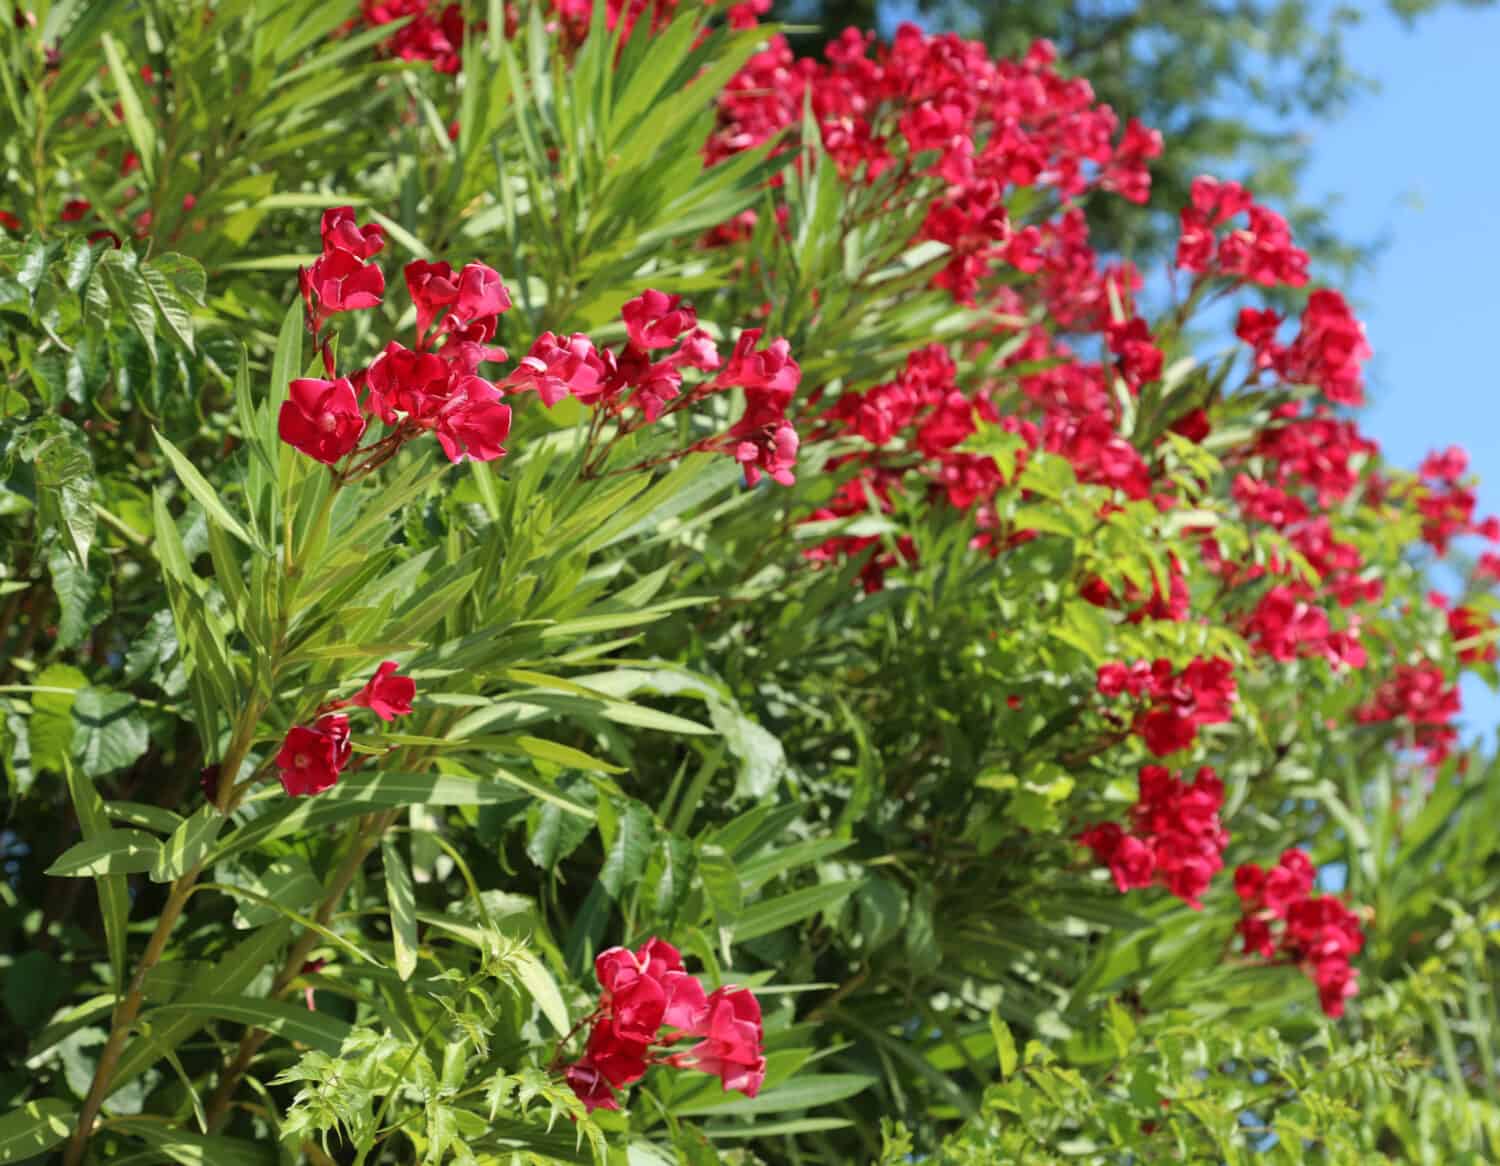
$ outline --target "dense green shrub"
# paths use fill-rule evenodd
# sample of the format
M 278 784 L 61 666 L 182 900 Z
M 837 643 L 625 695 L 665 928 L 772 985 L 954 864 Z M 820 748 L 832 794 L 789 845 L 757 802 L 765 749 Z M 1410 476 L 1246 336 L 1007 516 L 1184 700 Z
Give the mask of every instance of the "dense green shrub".
M 0 739 L 6 782 L 0 1161 L 235 1162 L 1484 1161 L 1495 1153 L 1496 765 L 1457 739 L 1458 673 L 1495 678 L 1494 558 L 1457 450 L 1403 472 L 1356 429 L 1364 335 L 1336 291 L 1318 289 L 1281 333 L 1258 297 L 1298 302 L 1308 274 L 1283 221 L 1233 184 L 1195 184 L 1170 285 L 1088 246 L 1089 214 L 1142 202 L 1159 139 L 1116 119 L 1038 45 L 1020 62 L 906 28 L 889 48 L 845 37 L 823 62 L 799 62 L 749 5 L 478 4 L 58 3 L 17 10 L 0 55 L 1 248 Z M 1434 559 L 1464 567 L 1457 598 L 1428 598 Z

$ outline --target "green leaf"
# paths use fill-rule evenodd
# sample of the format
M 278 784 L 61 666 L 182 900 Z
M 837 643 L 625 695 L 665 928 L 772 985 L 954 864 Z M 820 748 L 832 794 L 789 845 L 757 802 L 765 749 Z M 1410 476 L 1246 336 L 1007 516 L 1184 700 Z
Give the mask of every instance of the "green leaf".
M 626 803 L 622 813 L 615 817 L 611 829 L 606 831 L 604 814 L 600 815 L 600 830 L 605 846 L 605 859 L 598 876 L 598 883 L 611 898 L 618 900 L 626 886 L 634 886 L 642 876 L 649 856 L 654 827 L 649 808 L 633 800 Z
M 79 690 L 71 709 L 74 726 L 72 750 L 86 776 L 96 777 L 129 767 L 145 753 L 149 745 L 149 731 L 135 700 L 127 694 L 92 687 Z
M 256 1143 L 220 1135 L 200 1135 L 148 1117 L 112 1119 L 111 1127 L 121 1133 L 136 1137 L 152 1146 L 158 1163 L 164 1158 L 183 1166 L 273 1166 L 278 1160 L 274 1144 L 269 1142 Z
M 139 159 L 141 168 L 148 185 L 155 183 L 155 167 L 157 159 L 155 125 L 147 115 L 139 93 L 134 83 L 135 70 L 127 64 L 112 36 L 105 32 L 100 37 L 100 44 L 117 91 L 125 125 Z
M 164 842 L 149 877 L 155 882 L 170 882 L 180 877 L 206 858 L 227 818 L 211 802 L 205 805 L 178 826 L 171 836 Z
M 835 1118 L 803 1118 L 776 1122 L 760 1122 L 739 1126 L 707 1126 L 703 1132 L 709 1138 L 720 1140 L 756 1138 L 823 1132 L 847 1128 L 856 1124 L 850 1120 Z
M 572 1027 L 565 1002 L 555 980 L 539 959 L 530 952 L 522 951 L 517 954 L 515 967 L 516 975 L 559 1036 L 567 1034 Z
M 209 520 L 215 523 L 251 548 L 262 553 L 266 553 L 259 543 L 229 511 L 213 488 L 192 463 L 159 431 L 153 427 L 153 433 L 181 481 L 195 500 L 202 506 Z
M 77 691 L 86 687 L 87 681 L 83 673 L 70 665 L 52 664 L 36 676 L 35 687 L 42 690 L 31 696 L 32 711 L 29 721 L 32 769 L 36 771 L 47 770 L 62 773 L 71 753 L 76 727 L 71 714 Z
M 160 842 L 154 837 L 139 830 L 105 830 L 69 848 L 44 873 L 52 877 L 94 877 L 102 875 L 143 873 L 152 869 L 160 849 Z
M 530 756 L 557 764 L 565 768 L 612 774 L 627 772 L 624 768 L 598 759 L 580 750 L 549 740 L 524 735 L 516 738 L 516 744 Z
M 418 956 L 418 935 L 415 911 L 415 893 L 411 873 L 392 836 L 386 835 L 381 840 L 381 851 L 385 877 L 396 969 L 399 977 L 403 982 L 410 978 L 416 967 Z
M 46 562 L 60 610 L 56 646 L 66 649 L 77 645 L 107 612 L 101 592 L 101 576 L 92 575 L 86 567 L 80 566 L 64 549 L 61 543 L 54 543 L 46 555 Z
M 0 1163 L 19 1163 L 28 1161 L 58 1145 L 66 1139 L 72 1131 L 76 1116 L 75 1108 L 70 1103 L 50 1098 L 29 1103 L 0 1117 Z
M 754 1098 L 742 1098 L 729 1094 L 677 1107 L 675 1112 L 680 1115 L 722 1114 L 753 1115 L 811 1109 L 855 1096 L 875 1083 L 875 1077 L 851 1074 L 831 1074 L 796 1079 L 786 1084 L 764 1092 Z
M 348 1024 L 321 1011 L 310 1011 L 301 1003 L 294 1004 L 246 997 L 226 997 L 198 1001 L 178 1001 L 155 1008 L 145 1015 L 151 1021 L 190 1017 L 199 1020 L 220 1019 L 233 1021 L 265 1029 L 282 1037 L 334 1055 L 351 1030 Z
M 736 943 L 766 935 L 809 917 L 840 902 L 861 884 L 856 881 L 845 881 L 818 885 L 791 892 L 785 895 L 755 903 L 743 910 L 734 926 Z
M 1017 1050 L 1009 1028 L 997 1012 L 992 1011 L 989 1018 L 990 1027 L 998 1055 L 1001 1079 L 1008 1079 L 1015 1071 L 1018 1064 Z
M 78 567 L 86 569 L 97 521 L 93 506 L 95 491 L 94 468 L 86 438 L 80 430 L 69 422 L 49 419 L 40 440 L 23 444 L 22 455 L 31 459 L 34 475 L 39 533 L 56 532 L 62 547 Z
M 172 332 L 189 352 L 194 351 L 194 333 L 190 311 L 183 302 L 176 288 L 166 275 L 150 263 L 140 265 L 139 272 L 157 310 Z
M 300 855 L 288 855 L 275 860 L 261 875 L 229 879 L 220 874 L 224 880 L 240 883 L 282 908 L 301 913 L 324 895 L 324 888 L 307 859 Z M 250 928 L 261 927 L 281 916 L 275 907 L 246 899 L 237 903 L 236 924 Z
M 120 874 L 100 874 L 95 879 L 116 991 L 122 994 L 125 986 L 127 943 L 126 932 L 130 907 L 130 898 L 126 878 Z M 85 841 L 96 839 L 109 831 L 109 819 L 102 799 L 94 785 L 75 766 L 65 763 L 65 773 L 70 794 Z

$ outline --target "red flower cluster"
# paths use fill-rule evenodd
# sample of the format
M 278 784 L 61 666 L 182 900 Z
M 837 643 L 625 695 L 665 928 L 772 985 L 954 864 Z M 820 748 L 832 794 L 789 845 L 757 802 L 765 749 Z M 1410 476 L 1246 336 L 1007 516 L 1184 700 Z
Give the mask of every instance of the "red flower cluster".
M 326 211 L 322 220 L 322 253 L 309 268 L 299 269 L 299 285 L 309 316 L 310 330 L 316 333 L 333 314 L 371 308 L 380 304 L 385 288 L 384 274 L 378 265 L 367 262 L 384 248 L 384 231 L 376 224 L 358 227 L 352 207 L 338 207 Z
M 1038 42 L 1022 61 L 993 60 L 982 44 L 949 34 L 928 35 L 912 24 L 902 24 L 889 46 L 851 28 L 827 47 L 826 62 L 796 58 L 779 34 L 728 83 L 720 99 L 720 125 L 708 147 L 710 163 L 754 147 L 801 122 L 804 105 L 810 106 L 825 148 L 844 176 L 868 183 L 894 172 L 899 193 L 928 178 L 938 183 L 917 238 L 946 243 L 952 254 L 935 282 L 964 303 L 975 303 L 980 284 L 997 263 L 1033 272 L 1041 265 L 1042 235 L 1035 226 L 1015 227 L 1004 212 L 1005 193 L 1014 187 L 1046 186 L 1071 199 L 1094 187 L 1114 191 L 1134 202 L 1145 202 L 1150 190 L 1146 163 L 1161 153 L 1161 136 L 1132 121 L 1120 132 L 1119 119 L 1109 106 L 1096 103 L 1087 82 L 1063 78 L 1052 68 L 1056 55 L 1048 42 Z M 744 223 L 719 231 L 719 237 L 734 237 Z
M 1281 215 L 1255 203 L 1250 193 L 1237 183 L 1201 176 L 1192 182 L 1190 203 L 1180 211 L 1181 232 L 1176 255 L 1176 266 L 1202 276 L 1224 276 L 1269 287 L 1284 285 L 1298 288 L 1307 282 L 1308 254 L 1293 244 L 1289 225 Z M 1249 220 L 1246 227 L 1235 226 L 1221 236 L 1217 229 L 1243 214 Z
M 387 55 L 406 61 L 428 60 L 439 73 L 457 73 L 460 67 L 465 28 L 461 4 L 433 0 L 361 0 L 361 15 L 366 24 L 373 27 L 406 20 L 405 24 L 391 35 L 382 48 Z
M 288 733 L 274 760 L 284 791 L 291 796 L 315 795 L 333 787 L 351 757 L 349 717 L 335 711 L 352 705 L 368 709 L 385 721 L 410 713 L 416 685 L 411 678 L 396 675 L 398 666 L 394 661 L 384 661 L 367 683 L 351 698 L 328 703 L 321 707 L 312 726 L 295 726 Z
M 601 420 L 613 420 L 617 438 L 699 403 L 710 396 L 738 386 L 745 393 L 745 413 L 726 432 L 700 440 L 679 453 L 697 451 L 726 453 L 742 465 L 748 485 L 755 485 L 763 473 L 783 485 L 792 485 L 799 438 L 787 413 L 800 383 L 801 370 L 783 337 L 760 349 L 762 329 L 742 331 L 727 362 L 722 362 L 713 338 L 699 326 L 695 310 L 679 297 L 650 289 L 621 307 L 627 338 L 619 351 L 598 348 L 582 333 L 565 338 L 544 332 L 505 383 L 511 389 L 535 389 L 548 408 L 568 394 L 595 408 Z M 684 370 L 718 374 L 684 392 Z
M 1359 723 L 1368 724 L 1402 721 L 1410 726 L 1411 744 L 1425 751 L 1429 760 L 1435 764 L 1447 757 L 1459 734 L 1453 722 L 1462 709 L 1458 685 L 1450 685 L 1442 668 L 1435 664 L 1425 663 L 1416 665 L 1399 665 L 1391 677 L 1379 685 L 1371 701 L 1355 710 L 1354 716 Z
M 1247 863 L 1235 869 L 1234 884 L 1242 905 L 1242 917 L 1236 927 L 1244 942 L 1244 952 L 1273 960 L 1278 954 L 1303 967 L 1315 982 L 1322 1010 L 1333 1019 L 1343 1015 L 1346 999 L 1358 993 L 1358 973 L 1349 962 L 1363 948 L 1364 936 L 1357 916 L 1332 895 L 1313 895 L 1314 871 L 1308 855 L 1300 849 L 1288 849 L 1274 868 L 1266 872 L 1256 863 Z M 1279 936 L 1272 925 L 1280 923 Z
M 1236 335 L 1253 350 L 1253 367 L 1258 371 L 1269 370 L 1284 382 L 1316 386 L 1334 404 L 1357 406 L 1364 403 L 1362 365 L 1372 354 L 1362 326 L 1339 291 L 1321 288 L 1311 294 L 1301 316 L 1299 332 L 1289 346 L 1278 344 L 1276 337 L 1282 318 L 1272 310 L 1241 309 L 1236 326 Z
M 1097 670 L 1097 688 L 1101 695 L 1112 698 L 1125 694 L 1145 701 L 1133 720 L 1133 729 L 1156 756 L 1165 756 L 1187 748 L 1195 741 L 1199 726 L 1230 721 L 1236 690 L 1232 665 L 1226 658 L 1195 658 L 1179 673 L 1174 671 L 1170 661 L 1162 658 L 1150 663 L 1141 660 L 1129 666 L 1119 662 L 1107 663 Z
M 1500 649 L 1496 642 L 1496 622 L 1491 616 L 1467 605 L 1459 605 L 1447 610 L 1447 603 L 1439 603 L 1446 611 L 1446 621 L 1460 662 L 1469 665 L 1494 664 L 1500 657 Z
M 602 990 L 600 1004 L 588 1021 L 591 1025 L 585 1055 L 566 1069 L 566 1079 L 588 1109 L 619 1109 L 615 1091 L 641 1079 L 650 1065 L 659 1064 L 702 1071 L 719 1077 L 725 1090 L 736 1090 L 754 1098 L 765 1075 L 761 1007 L 748 989 L 728 985 L 707 994 L 699 981 L 685 971 L 679 951 L 664 940 L 652 938 L 634 952 L 619 946 L 599 954 L 594 964 Z M 698 1038 L 697 1043 L 679 1053 L 665 1051 L 688 1038 Z
M 507 376 L 495 382 L 477 374 L 482 363 L 507 361 L 507 351 L 490 344 L 512 299 L 499 274 L 482 263 L 469 263 L 457 272 L 447 263 L 418 260 L 406 265 L 403 276 L 417 316 L 414 349 L 392 340 L 368 368 L 336 378 L 330 346 L 322 347 L 329 379 L 293 380 L 278 420 L 281 439 L 330 467 L 349 458 L 340 475 L 342 481 L 377 468 L 419 432 L 433 432 L 450 461 L 489 461 L 503 456 L 513 416 L 505 394 L 534 389 L 547 407 L 570 394 L 615 422 L 616 438 L 725 389 L 740 387 L 746 396 L 745 414 L 724 433 L 700 440 L 686 450 L 725 452 L 741 463 L 751 486 L 764 474 L 791 485 L 799 438 L 786 414 L 800 382 L 800 369 L 782 338 L 760 349 L 761 330 L 744 331 L 723 369 L 715 343 L 680 297 L 649 289 L 621 309 L 628 339 L 618 352 L 596 347 L 587 336 L 542 334 Z M 343 206 L 323 215 L 323 254 L 299 276 L 311 329 L 316 337 L 332 314 L 379 305 L 385 277 L 369 260 L 385 243 L 379 226 L 358 226 L 351 208 Z M 683 369 L 719 373 L 683 394 Z M 360 448 L 370 418 L 378 418 L 387 430 L 378 441 Z M 622 416 L 633 405 L 639 417 Z
M 405 441 L 423 431 L 433 432 L 450 461 L 491 460 L 505 454 L 502 442 L 510 430 L 511 410 L 494 384 L 476 374 L 481 362 L 505 359 L 505 351 L 487 346 L 511 300 L 498 274 L 483 264 L 471 263 L 455 274 L 448 264 L 416 261 L 405 268 L 406 282 L 418 315 L 417 346 L 413 352 L 393 340 L 369 368 L 335 379 L 330 347 L 323 348 L 329 379 L 294 380 L 278 417 L 281 439 L 317 460 L 331 466 L 356 453 L 345 475 L 367 472 L 391 457 Z M 299 276 L 310 328 L 316 336 L 333 313 L 377 307 L 386 288 L 381 268 L 367 261 L 384 247 L 383 231 L 376 225 L 358 226 L 351 207 L 329 209 L 322 218 L 323 254 Z M 367 416 L 377 416 L 387 427 L 387 433 L 371 447 L 356 448 L 367 427 Z M 431 349 L 438 335 L 446 337 L 440 350 Z M 440 313 L 443 321 L 435 333 L 429 330 Z M 368 390 L 362 405 L 358 390 Z
M 1469 464 L 1463 449 L 1451 447 L 1445 451 L 1428 455 L 1419 469 L 1419 483 L 1416 489 L 1416 506 L 1423 519 L 1422 537 L 1440 557 L 1446 554 L 1453 538 L 1470 534 L 1478 535 L 1493 543 L 1500 542 L 1500 519 L 1492 516 L 1476 522 L 1477 495 L 1471 486 L 1462 483 Z
M 1229 837 L 1218 815 L 1223 802 L 1223 785 L 1210 767 L 1200 767 L 1191 785 L 1176 778 L 1161 766 L 1149 765 L 1140 769 L 1138 801 L 1132 810 L 1129 833 L 1112 821 L 1085 829 L 1078 840 L 1092 850 L 1096 859 L 1109 867 L 1117 887 L 1122 893 L 1158 882 L 1195 909 L 1201 909 L 1201 897 L 1216 872 L 1223 868 L 1222 855 Z

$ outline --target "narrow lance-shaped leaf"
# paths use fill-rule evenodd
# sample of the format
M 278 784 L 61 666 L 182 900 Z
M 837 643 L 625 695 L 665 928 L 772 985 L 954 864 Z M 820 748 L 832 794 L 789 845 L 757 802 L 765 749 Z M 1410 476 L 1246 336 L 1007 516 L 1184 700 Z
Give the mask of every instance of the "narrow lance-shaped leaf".
M 410 870 L 393 837 L 386 835 L 381 841 L 381 851 L 385 877 L 396 969 L 401 981 L 407 981 L 416 969 L 418 940 L 414 887 Z

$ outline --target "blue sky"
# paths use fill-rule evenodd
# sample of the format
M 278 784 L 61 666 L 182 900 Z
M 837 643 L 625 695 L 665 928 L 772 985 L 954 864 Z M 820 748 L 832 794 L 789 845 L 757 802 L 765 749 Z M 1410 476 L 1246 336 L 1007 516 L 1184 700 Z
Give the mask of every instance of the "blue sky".
M 1500 49 L 1500 8 L 1444 7 L 1408 27 L 1375 3 L 1365 3 L 1367 15 L 1348 40 L 1349 57 L 1358 70 L 1379 80 L 1380 90 L 1362 97 L 1338 119 L 1309 128 L 1312 160 L 1304 193 L 1336 200 L 1332 221 L 1349 237 L 1387 241 L 1373 268 L 1356 279 L 1349 289 L 1376 353 L 1367 375 L 1371 403 L 1363 425 L 1395 463 L 1413 468 L 1428 451 L 1456 443 L 1470 451 L 1471 469 L 1481 475 L 1480 513 L 1500 513 L 1500 379 L 1493 328 L 1500 311 L 1500 159 L 1491 151 L 1500 141 L 1493 116 L 1497 53 Z M 1500 722 L 1500 698 L 1473 682 L 1464 685 L 1465 721 L 1470 729 L 1491 738 Z

